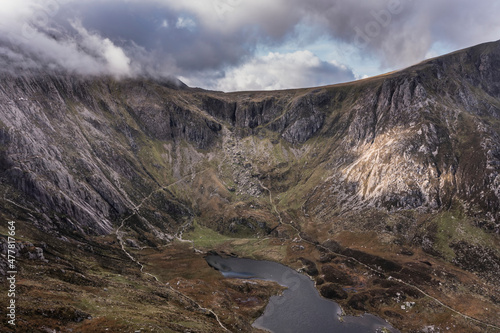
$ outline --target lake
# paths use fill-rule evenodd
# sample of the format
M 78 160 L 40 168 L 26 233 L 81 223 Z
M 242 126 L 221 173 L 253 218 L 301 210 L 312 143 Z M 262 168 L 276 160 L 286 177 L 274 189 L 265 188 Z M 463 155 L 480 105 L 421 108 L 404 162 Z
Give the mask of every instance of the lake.
M 337 303 L 321 297 L 313 282 L 309 277 L 281 264 L 273 262 L 231 257 L 223 257 L 216 255 L 207 255 L 206 260 L 209 265 L 221 272 L 225 278 L 258 279 L 273 281 L 288 288 L 279 296 L 272 296 L 262 316 L 253 323 L 254 327 L 267 330 L 274 333 L 331 333 L 335 332 L 342 333 L 368 333 L 383 332 L 383 328 L 388 332 L 394 333 L 399 332 L 384 320 L 375 316 L 368 314 L 359 317 L 351 316 L 342 316 L 341 321 L 341 308 Z

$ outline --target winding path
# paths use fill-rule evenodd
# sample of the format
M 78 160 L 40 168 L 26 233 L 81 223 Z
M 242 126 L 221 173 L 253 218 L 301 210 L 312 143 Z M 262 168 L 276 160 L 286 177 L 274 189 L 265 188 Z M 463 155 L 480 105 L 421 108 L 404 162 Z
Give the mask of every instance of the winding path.
M 353 257 L 347 256 L 336 252 L 326 247 L 321 245 L 302 238 L 300 230 L 290 223 L 284 223 L 277 208 L 272 199 L 271 191 L 268 188 L 261 184 L 261 186 L 269 192 L 270 200 L 272 206 L 274 211 L 279 215 L 280 224 L 284 224 L 294 229 L 297 233 L 297 237 L 302 241 L 306 243 L 314 246 L 319 247 L 331 253 L 339 256 L 353 261 L 357 263 L 371 271 L 376 273 L 386 275 L 383 271 L 379 270 L 361 262 Z M 485 326 L 491 328 L 495 329 L 500 331 L 500 327 L 470 316 L 463 313 L 447 305 L 435 297 L 427 293 L 417 286 L 410 283 L 404 281 L 400 279 L 390 276 L 386 279 L 396 281 L 416 289 L 422 294 L 445 308 L 467 320 L 469 320 Z
M 335 252 L 328 248 L 321 245 L 302 238 L 300 230 L 292 224 L 284 222 L 278 209 L 274 202 L 271 190 L 267 187 L 258 179 L 260 186 L 269 193 L 269 199 L 273 213 L 278 217 L 279 225 L 286 225 L 295 230 L 299 239 L 306 243 L 323 249 L 329 252 L 353 261 L 373 272 L 379 274 L 386 274 L 378 269 L 361 262 L 355 258 Z M 207 170 L 207 169 L 190 174 L 170 184 L 160 188 L 154 191 L 149 195 L 143 199 L 139 205 L 135 207 L 134 212 L 122 220 L 120 225 L 117 229 L 115 233 L 123 251 L 133 262 L 140 266 L 140 271 L 152 277 L 158 282 L 160 282 L 157 277 L 149 273 L 143 271 L 144 266 L 125 249 L 123 242 L 123 233 L 119 231 L 124 225 L 126 221 L 136 214 L 139 215 L 139 209 L 151 196 L 160 191 L 166 190 L 167 188 L 185 180 L 185 178 L 192 177 Z M 477 323 L 500 331 L 500 327 L 467 315 L 445 304 L 435 297 L 427 293 L 417 286 L 397 278 L 389 276 L 388 279 L 396 281 L 416 289 L 422 294 L 438 304 L 463 318 Z M 210 309 L 206 309 L 187 296 L 169 286 L 175 292 L 184 297 L 197 306 L 200 310 L 209 312 L 213 314 L 221 327 L 226 331 L 229 331 L 222 323 L 217 315 Z M 193 244 L 193 248 L 197 251 L 192 241 L 182 239 L 182 235 L 186 227 L 190 225 L 191 220 L 179 229 L 176 239 L 182 242 L 189 242 Z M 224 161 L 228 156 L 225 151 Z
M 122 220 L 119 227 L 116 229 L 115 234 L 120 244 L 122 251 L 135 263 L 140 267 L 140 272 L 141 272 L 155 279 L 155 281 L 161 283 L 161 281 L 154 275 L 150 273 L 144 271 L 144 265 L 127 251 L 124 245 L 123 238 L 124 232 L 121 232 L 121 228 L 124 228 L 125 222 L 135 215 L 140 215 L 139 210 L 144 203 L 151 198 L 154 194 L 165 190 L 169 187 L 174 185 L 182 181 L 188 177 L 193 177 L 200 173 L 201 173 L 207 170 L 205 168 L 204 170 L 187 175 L 176 181 L 168 185 L 162 187 L 152 192 L 140 202 L 140 204 L 134 207 L 134 211 L 129 215 Z M 186 295 L 169 285 L 168 287 L 174 292 L 183 298 L 187 300 L 201 311 L 211 313 L 215 318 L 222 329 L 229 332 L 229 331 L 223 324 L 216 313 L 212 310 L 207 308 L 202 307 L 201 305 Z M 190 241 L 182 239 L 182 234 L 187 226 L 192 222 L 190 221 L 183 226 L 179 231 L 179 234 L 175 237 L 182 241 Z

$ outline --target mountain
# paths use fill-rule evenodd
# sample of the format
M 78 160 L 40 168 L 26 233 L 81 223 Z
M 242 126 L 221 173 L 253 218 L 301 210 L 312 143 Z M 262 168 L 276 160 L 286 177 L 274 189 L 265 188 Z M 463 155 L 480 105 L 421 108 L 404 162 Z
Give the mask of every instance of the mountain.
M 454 333 L 498 329 L 500 302 L 500 42 L 492 42 L 425 61 L 407 69 L 351 83 L 306 89 L 226 93 L 190 88 L 180 83 L 150 79 L 117 79 L 110 77 L 87 77 L 51 72 L 4 72 L 0 76 L 0 140 L 1 216 L 3 221 L 16 220 L 18 261 L 23 270 L 19 293 L 20 313 L 19 326 L 34 330 L 68 328 L 99 331 L 98 327 L 128 330 L 139 326 L 166 327 L 173 331 L 217 331 L 225 325 L 247 331 L 274 288 L 263 282 L 249 292 L 262 302 L 252 308 L 236 311 L 233 317 L 214 318 L 214 313 L 228 312 L 244 292 L 239 282 L 221 282 L 188 246 L 174 239 L 191 239 L 198 249 L 232 252 L 242 256 L 276 260 L 312 274 L 318 285 L 358 286 L 341 303 L 348 312 L 367 311 L 388 319 L 403 332 L 429 331 L 429 327 L 454 327 Z M 146 316 L 144 323 L 126 310 L 132 301 L 146 297 L 164 298 L 164 313 L 176 313 L 178 320 Z M 222 302 L 211 304 L 209 313 L 200 305 L 210 287 L 231 289 Z M 116 313 L 134 318 L 129 321 L 115 317 L 115 312 L 97 309 L 111 289 Z M 188 285 L 203 284 L 198 293 L 160 284 L 179 280 Z M 401 307 L 402 297 L 420 305 L 411 311 Z M 5 253 L 7 248 L 7 223 L 0 228 Z M 49 280 L 41 292 L 33 291 L 45 279 Z M 158 271 L 164 264 L 172 270 L 172 274 Z M 0 273 L 8 272 L 5 256 Z M 169 261 L 186 265 L 170 267 Z M 52 293 L 69 301 L 59 301 Z

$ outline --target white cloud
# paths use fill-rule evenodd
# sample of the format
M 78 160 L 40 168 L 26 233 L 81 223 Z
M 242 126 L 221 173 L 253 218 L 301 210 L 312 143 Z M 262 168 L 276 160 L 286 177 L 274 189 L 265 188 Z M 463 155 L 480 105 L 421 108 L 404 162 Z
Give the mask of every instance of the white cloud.
M 179 17 L 176 23 L 176 28 L 181 29 L 186 29 L 192 31 L 196 28 L 196 24 L 191 18 L 187 17 Z
M 172 75 L 189 78 L 188 83 L 206 88 L 243 89 L 283 88 L 339 82 L 350 79 L 351 69 L 360 77 L 364 74 L 375 75 L 384 71 L 403 67 L 432 56 L 456 49 L 500 38 L 500 22 L 497 17 L 500 10 L 500 2 L 492 0 L 471 2 L 467 0 L 414 1 L 410 0 L 354 0 L 350 1 L 326 0 L 133 0 L 0 0 L 0 67 L 16 65 L 28 68 L 38 65 L 89 74 L 142 75 L 157 77 Z M 324 61 L 330 58 L 349 65 L 349 69 Z M 68 20 L 83 22 L 80 28 L 70 27 Z M 5 41 L 10 41 L 18 46 L 7 51 Z M 257 56 L 259 50 L 272 51 L 266 56 Z M 295 50 L 312 50 L 316 55 L 301 53 Z M 321 50 L 313 47 L 319 40 L 323 45 Z M 394 3 L 401 3 L 399 11 L 390 6 Z
M 191 13 L 195 16 L 200 27 L 216 34 L 221 38 L 233 35 L 241 30 L 257 32 L 256 44 L 278 45 L 296 36 L 295 29 L 301 24 L 316 28 L 323 36 L 327 36 L 334 41 L 353 45 L 358 56 L 367 55 L 378 60 L 379 68 L 392 69 L 404 67 L 423 60 L 436 42 L 448 43 L 449 51 L 500 38 L 500 21 L 498 17 L 500 2 L 495 0 L 474 1 L 464 0 L 419 1 L 407 0 L 373 0 L 369 1 L 357 0 L 346 1 L 318 0 L 254 0 L 250 1 L 238 0 L 150 0 L 160 2 L 176 11 Z M 314 35 L 311 35 L 309 42 L 314 43 Z
M 130 60 L 122 49 L 114 44 L 111 40 L 102 37 L 97 33 L 90 33 L 79 23 L 73 23 L 72 26 L 75 31 L 68 31 L 50 21 L 51 16 L 55 15 L 59 9 L 57 1 L 50 1 L 41 6 L 40 2 L 35 0 L 5 0 L 0 7 L 0 36 L 0 41 L 7 42 L 3 47 L 3 59 L 0 59 L 0 65 L 3 70 L 9 70 L 14 67 L 21 68 L 35 68 L 64 69 L 82 74 L 108 74 L 116 76 L 131 76 Z M 5 51 L 9 47 L 9 52 Z
M 215 88 L 224 91 L 249 90 L 266 90 L 283 89 L 325 85 L 334 83 L 350 81 L 354 79 L 352 71 L 344 66 L 329 62 L 324 62 L 308 50 L 304 51 L 298 51 L 291 53 L 269 53 L 268 55 L 254 58 L 241 66 L 231 69 L 227 71 L 225 77 L 219 80 Z
M 99 35 L 90 33 L 78 22 L 72 24 L 73 28 L 78 32 L 81 39 L 80 43 L 83 47 L 88 49 L 90 53 L 94 53 L 99 60 L 104 60 L 105 67 L 106 67 L 110 74 L 118 76 L 125 75 L 127 76 L 131 74 L 130 63 L 130 59 L 125 54 L 123 50 L 115 45 L 109 39 L 100 37 Z

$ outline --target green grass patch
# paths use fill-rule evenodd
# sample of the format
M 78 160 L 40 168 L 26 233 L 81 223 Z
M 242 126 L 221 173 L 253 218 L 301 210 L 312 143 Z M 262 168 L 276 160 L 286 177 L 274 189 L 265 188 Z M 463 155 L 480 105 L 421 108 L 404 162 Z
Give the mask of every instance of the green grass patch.
M 194 221 L 193 224 L 194 229 L 185 234 L 183 238 L 187 239 L 192 240 L 196 248 L 206 248 L 210 249 L 215 247 L 226 242 L 233 240 L 234 238 L 222 235 L 211 229 L 207 227 L 201 225 Z
M 494 241 L 491 236 L 481 229 L 472 225 L 472 220 L 460 210 L 456 209 L 450 211 L 442 212 L 431 221 L 436 224 L 437 228 L 436 233 L 436 244 L 437 250 L 441 252 L 448 261 L 455 257 L 455 254 L 453 250 L 449 245 L 455 242 L 464 241 L 471 244 L 485 246 L 494 248 Z
M 223 250 L 223 251 L 236 253 L 240 256 L 258 259 L 271 259 L 274 257 L 284 257 L 286 254 L 286 247 L 276 246 L 271 243 L 272 239 L 268 238 L 247 238 L 231 237 L 222 235 L 211 229 L 194 222 L 194 229 L 185 234 L 183 238 L 188 239 L 193 241 L 196 248 L 206 250 Z

